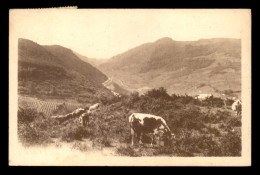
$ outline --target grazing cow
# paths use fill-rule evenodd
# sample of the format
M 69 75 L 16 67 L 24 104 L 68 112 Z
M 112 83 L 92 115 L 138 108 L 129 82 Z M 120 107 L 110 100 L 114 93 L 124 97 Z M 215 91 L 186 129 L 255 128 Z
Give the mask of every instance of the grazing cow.
M 89 107 L 89 111 L 91 112 L 99 107 L 99 103 L 97 103 Z
M 236 100 L 232 105 L 231 107 L 233 111 L 235 111 L 237 113 L 237 117 L 239 117 L 241 114 L 242 108 L 242 104 L 241 100 Z
M 164 119 L 161 117 L 149 114 L 138 113 L 134 113 L 129 116 L 129 120 L 131 132 L 132 145 L 134 145 L 134 136 L 136 133 L 138 141 L 142 144 L 142 140 L 143 134 L 149 134 L 152 136 L 151 139 L 151 145 L 153 145 L 154 138 L 159 138 L 162 136 L 166 136 L 168 140 L 169 139 L 174 138 L 174 135 L 169 128 L 166 123 Z
M 87 126 L 89 123 L 89 113 L 85 113 L 81 114 L 81 116 L 79 118 L 80 124 L 83 126 Z
M 195 95 L 195 99 L 201 100 L 205 100 L 214 96 L 211 94 L 200 94 L 196 96 Z

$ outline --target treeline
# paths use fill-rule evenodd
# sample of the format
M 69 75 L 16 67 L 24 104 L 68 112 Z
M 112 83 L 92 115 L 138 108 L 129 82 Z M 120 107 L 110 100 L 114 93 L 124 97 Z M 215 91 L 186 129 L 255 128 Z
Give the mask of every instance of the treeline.
M 200 100 L 196 99 L 192 96 L 186 95 L 188 94 L 182 95 L 177 95 L 175 94 L 169 95 L 164 87 L 159 87 L 161 88 L 149 90 L 148 92 L 143 95 L 139 95 L 138 91 L 133 93 L 129 96 L 124 96 L 124 95 L 120 98 L 121 97 L 116 97 L 108 99 L 109 98 L 103 97 L 99 100 L 105 104 L 110 104 L 115 102 L 122 101 L 121 100 L 131 106 L 134 105 L 135 102 L 139 100 L 144 100 L 144 101 L 150 98 L 155 99 L 159 99 L 163 101 L 175 102 L 176 107 L 177 106 L 181 106 L 189 104 L 192 105 L 204 106 L 217 107 L 219 108 L 224 107 L 229 107 L 233 104 L 234 100 L 230 99 L 225 100 L 218 97 L 211 96 L 211 97 L 205 100 Z

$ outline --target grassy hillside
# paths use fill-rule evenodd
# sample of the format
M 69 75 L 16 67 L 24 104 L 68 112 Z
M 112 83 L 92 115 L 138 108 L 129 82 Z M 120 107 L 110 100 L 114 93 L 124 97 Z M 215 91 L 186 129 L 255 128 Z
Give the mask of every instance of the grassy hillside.
M 80 102 L 94 101 L 98 99 L 99 96 L 113 96 L 109 90 L 101 84 L 108 79 L 104 74 L 94 67 L 78 58 L 71 50 L 60 46 L 42 46 L 32 41 L 24 39 L 19 39 L 18 66 L 18 90 L 19 94 L 33 95 L 38 97 L 43 96 L 47 98 L 71 98 L 76 99 Z
M 218 38 L 216 39 L 204 39 L 196 41 L 175 41 L 170 38 L 163 38 L 153 43 L 147 43 L 115 56 L 110 59 L 105 63 L 97 67 L 110 77 L 124 81 L 125 85 L 135 89 L 141 88 L 147 86 L 151 88 L 157 88 L 161 86 L 166 87 L 169 93 L 186 94 L 210 93 L 215 94 L 220 94 L 226 90 L 231 90 L 236 92 L 232 95 L 236 96 L 240 94 L 241 88 L 241 40 L 237 39 Z
M 189 96 L 168 95 L 164 88 L 149 90 L 145 95 L 138 95 L 138 93 L 134 93 L 129 96 L 123 96 L 119 98 L 110 99 L 104 98 L 98 111 L 91 117 L 89 126 L 85 127 L 80 126 L 78 119 L 71 119 L 59 125 L 55 120 L 38 114 L 34 109 L 22 108 L 18 111 L 18 131 L 19 139 L 23 144 L 28 146 L 37 145 L 54 145 L 58 148 L 68 145 L 72 149 L 80 150 L 84 154 L 93 151 L 105 152 L 107 149 L 113 156 L 174 156 L 188 157 L 199 156 L 214 156 L 218 157 L 225 156 L 241 156 L 241 118 L 235 117 L 235 112 L 230 110 L 230 106 L 233 102 L 227 103 L 227 106 L 223 106 L 223 101 L 219 98 L 214 98 L 201 102 Z M 130 146 L 130 131 L 128 118 L 132 112 L 137 112 L 148 113 L 158 115 L 165 119 L 169 127 L 176 136 L 176 139 L 170 142 L 165 142 L 159 146 L 150 147 L 150 137 L 144 136 L 144 145 L 138 145 Z

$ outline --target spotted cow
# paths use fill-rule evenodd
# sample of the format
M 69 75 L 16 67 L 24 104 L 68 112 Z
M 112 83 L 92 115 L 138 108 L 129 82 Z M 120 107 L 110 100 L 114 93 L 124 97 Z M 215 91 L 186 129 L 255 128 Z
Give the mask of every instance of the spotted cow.
M 165 121 L 162 117 L 149 114 L 138 113 L 134 113 L 129 116 L 129 120 L 131 132 L 131 144 L 134 145 L 134 138 L 136 134 L 137 140 L 141 145 L 142 143 L 143 135 L 145 134 L 147 135 L 148 133 L 151 137 L 151 145 L 153 145 L 154 138 L 158 140 L 163 137 L 168 139 L 168 140 L 173 138 L 175 137 L 167 125 Z

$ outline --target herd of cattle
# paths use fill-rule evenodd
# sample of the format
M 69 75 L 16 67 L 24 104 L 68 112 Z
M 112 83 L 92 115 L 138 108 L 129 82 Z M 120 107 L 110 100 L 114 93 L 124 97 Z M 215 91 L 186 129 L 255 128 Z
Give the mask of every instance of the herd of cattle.
M 166 122 L 162 117 L 149 114 L 139 113 L 132 113 L 129 117 L 130 130 L 131 136 L 131 144 L 134 145 L 135 136 L 141 145 L 142 144 L 143 136 L 144 134 L 149 136 L 151 139 L 151 144 L 152 146 L 154 142 L 158 144 L 162 137 L 163 138 L 169 140 L 171 140 L 175 138 L 175 136 L 171 131 Z M 72 118 L 78 118 L 81 125 L 85 127 L 89 124 L 90 116 L 93 115 L 100 105 L 101 104 L 97 103 L 85 109 L 79 108 L 68 114 L 64 115 L 52 116 L 52 118 L 58 120 L 59 124 L 63 122 Z M 241 116 L 241 111 L 242 105 L 241 100 L 237 100 L 231 105 L 232 110 L 236 112 L 237 116 Z M 207 94 L 204 94 L 200 95 L 195 97 L 195 98 L 200 100 L 204 100 L 211 97 L 212 96 Z

